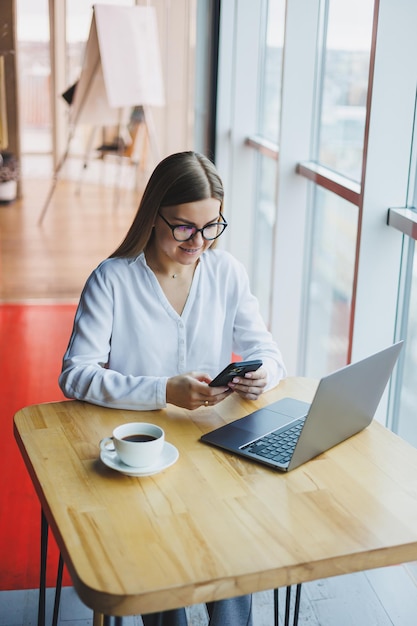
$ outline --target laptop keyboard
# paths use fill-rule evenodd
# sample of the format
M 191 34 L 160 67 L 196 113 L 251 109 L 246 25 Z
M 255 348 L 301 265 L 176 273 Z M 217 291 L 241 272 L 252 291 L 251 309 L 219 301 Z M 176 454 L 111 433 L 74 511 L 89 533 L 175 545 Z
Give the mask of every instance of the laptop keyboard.
M 280 430 L 272 432 L 263 436 L 259 439 L 243 447 L 244 450 L 270 460 L 283 464 L 287 463 L 291 458 L 303 426 L 305 421 L 305 417 L 296 421 L 294 425 L 284 431 Z

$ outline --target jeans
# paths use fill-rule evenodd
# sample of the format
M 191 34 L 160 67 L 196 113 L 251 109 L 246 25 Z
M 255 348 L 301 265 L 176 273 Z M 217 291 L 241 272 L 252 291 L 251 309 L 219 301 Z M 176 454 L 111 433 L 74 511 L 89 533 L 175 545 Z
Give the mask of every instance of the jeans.
M 208 603 L 206 604 L 210 619 L 209 626 L 252 626 L 252 595 L 246 595 L 244 596 Z M 186 610 L 182 608 L 164 612 L 142 615 L 144 626 L 187 626 Z

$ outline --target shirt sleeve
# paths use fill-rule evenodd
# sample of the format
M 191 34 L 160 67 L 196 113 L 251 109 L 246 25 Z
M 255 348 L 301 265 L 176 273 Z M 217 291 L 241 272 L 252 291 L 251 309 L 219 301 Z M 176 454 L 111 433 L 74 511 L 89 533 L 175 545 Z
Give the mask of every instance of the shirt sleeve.
M 111 285 L 98 267 L 89 278 L 82 293 L 75 317 L 73 330 L 68 347 L 63 359 L 62 371 L 59 377 L 59 386 L 66 397 L 86 401 L 98 405 L 131 410 L 152 410 L 166 407 L 166 389 L 167 377 L 138 376 L 126 374 L 110 369 L 108 365 L 111 348 L 113 322 L 114 298 Z

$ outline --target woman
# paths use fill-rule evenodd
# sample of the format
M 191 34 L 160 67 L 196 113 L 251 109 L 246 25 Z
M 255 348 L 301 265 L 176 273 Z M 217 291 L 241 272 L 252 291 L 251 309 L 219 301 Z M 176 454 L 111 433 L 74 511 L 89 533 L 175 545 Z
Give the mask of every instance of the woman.
M 217 240 L 227 226 L 223 213 L 223 185 L 215 167 L 205 156 L 192 152 L 181 152 L 165 158 L 155 169 L 147 185 L 137 213 L 124 240 L 114 253 L 93 271 L 82 292 L 69 345 L 64 357 L 59 383 L 65 396 L 109 407 L 137 410 L 162 409 L 168 403 L 189 409 L 216 405 L 233 392 L 248 400 L 256 400 L 262 392 L 276 385 L 286 375 L 280 352 L 261 318 L 257 301 L 250 291 L 248 277 L 242 265 L 227 252 L 215 249 Z M 251 596 L 208 604 L 212 626 L 244 626 L 251 623 Z M 264 365 L 258 370 L 236 378 L 226 387 L 211 387 L 207 384 L 230 362 L 232 353 L 238 354 L 245 360 L 262 359 Z M 142 616 L 145 626 L 186 626 L 185 610 L 174 611 Z

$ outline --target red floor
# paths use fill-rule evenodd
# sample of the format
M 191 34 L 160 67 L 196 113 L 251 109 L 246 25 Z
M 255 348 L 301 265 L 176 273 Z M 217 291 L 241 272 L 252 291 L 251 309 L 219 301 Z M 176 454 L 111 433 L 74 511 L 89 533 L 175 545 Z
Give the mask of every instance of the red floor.
M 0 308 L 0 415 L 3 428 L 2 456 L 0 478 L 0 487 L 2 498 L 0 513 L 0 551 L 1 557 L 0 590 L 35 589 L 39 582 L 39 555 L 40 509 L 39 504 L 13 435 L 13 416 L 22 407 L 43 402 L 62 400 L 63 396 L 57 384 L 62 359 L 70 334 L 76 305 L 63 304 L 55 305 L 25 305 L 3 304 Z M 48 586 L 54 586 L 56 573 L 57 549 L 52 539 L 50 545 L 48 567 Z M 71 584 L 67 574 L 63 584 Z

